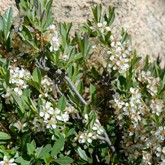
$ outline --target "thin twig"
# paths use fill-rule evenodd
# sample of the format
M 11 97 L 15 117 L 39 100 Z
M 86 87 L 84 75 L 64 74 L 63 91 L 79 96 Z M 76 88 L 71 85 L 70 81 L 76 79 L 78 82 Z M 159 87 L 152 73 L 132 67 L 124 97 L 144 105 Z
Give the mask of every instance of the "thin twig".
M 112 144 L 112 142 L 111 142 L 107 133 L 104 128 L 104 133 L 106 143 L 107 142 L 113 153 L 115 153 L 115 148 Z
M 101 136 L 97 136 L 97 139 L 104 141 L 108 144 L 112 152 L 115 153 L 115 149 L 110 140 L 108 136 L 106 131 L 105 130 L 104 128 L 104 136 L 106 137 Z
M 71 88 L 76 95 L 84 105 L 87 105 L 87 103 L 84 99 L 79 93 L 71 81 L 69 77 L 65 75 L 64 78 L 68 83 Z M 62 74 L 62 71 L 59 69 L 55 72 L 60 75 Z

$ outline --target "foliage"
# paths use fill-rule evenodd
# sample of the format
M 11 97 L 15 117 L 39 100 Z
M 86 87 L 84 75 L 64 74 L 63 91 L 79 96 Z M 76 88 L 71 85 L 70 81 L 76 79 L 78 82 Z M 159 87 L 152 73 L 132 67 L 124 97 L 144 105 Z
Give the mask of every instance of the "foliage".
M 51 12 L 52 0 L 21 0 L 19 4 L 19 15 L 13 19 L 12 13 L 12 9 L 7 9 L 4 15 L 0 17 L 0 94 L 1 92 L 0 101 L 0 164 L 8 164 L 13 165 L 17 164 L 26 165 L 34 164 L 38 165 L 45 164 L 65 165 L 74 164 L 78 165 L 87 164 L 160 164 L 165 162 L 165 92 L 165 69 L 160 67 L 158 62 L 150 63 L 148 57 L 142 59 L 132 47 L 129 40 L 130 36 L 124 29 L 117 29 L 113 24 L 115 16 L 115 11 L 114 7 L 109 7 L 107 11 L 103 11 L 102 6 L 98 5 L 92 8 L 93 15 L 93 19 L 87 21 L 74 36 L 70 36 L 71 23 L 54 23 L 53 17 Z

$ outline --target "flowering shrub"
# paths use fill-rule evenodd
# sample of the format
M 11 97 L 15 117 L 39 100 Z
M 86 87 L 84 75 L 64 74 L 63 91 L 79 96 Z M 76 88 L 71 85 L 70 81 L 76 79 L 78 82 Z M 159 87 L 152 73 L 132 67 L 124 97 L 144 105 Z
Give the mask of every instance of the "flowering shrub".
M 131 164 L 138 165 L 165 164 L 165 73 L 165 69 L 159 66 L 159 61 L 151 63 L 148 58 L 141 58 L 131 46 L 129 34 L 123 29 L 116 28 L 113 24 L 115 16 L 113 7 L 109 7 L 105 13 L 102 9 L 102 5 L 98 5 L 92 8 L 93 14 L 93 19 L 86 22 L 73 37 L 70 35 L 71 23 L 68 24 L 55 22 L 51 13 L 52 0 L 38 0 L 34 1 L 30 0 L 25 1 L 21 0 L 19 4 L 19 15 L 13 19 L 12 8 L 7 9 L 0 19 L 0 100 L 0 164 L 4 165 L 7 164 L 12 165 L 19 164 L 24 165 L 39 164 L 55 164 L 59 165 L 80 164 Z

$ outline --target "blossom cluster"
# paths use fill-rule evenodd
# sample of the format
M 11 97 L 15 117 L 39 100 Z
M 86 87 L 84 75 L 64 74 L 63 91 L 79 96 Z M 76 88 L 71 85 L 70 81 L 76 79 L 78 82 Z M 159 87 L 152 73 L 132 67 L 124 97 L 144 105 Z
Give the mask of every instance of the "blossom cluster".
M 102 21 L 104 22 L 99 22 L 94 26 L 90 26 L 90 29 L 94 32 L 98 30 L 101 32 L 99 33 L 105 34 L 110 31 L 111 31 L 111 27 L 108 25 L 106 21 Z
M 30 43 L 24 42 L 22 40 L 22 36 L 25 40 L 25 36 L 24 35 L 20 35 L 20 32 L 22 32 L 24 28 L 34 35 L 35 37 L 35 32 L 34 28 L 29 25 L 25 23 L 24 17 L 23 17 L 20 15 L 18 15 L 18 16 L 14 18 L 14 33 L 15 31 L 13 38 L 13 42 L 14 40 L 12 47 L 13 47 L 13 51 L 16 55 L 17 53 L 17 57 L 19 56 L 23 56 L 25 54 L 31 54 L 29 55 L 33 56 L 37 50 L 37 48 L 35 48 L 33 41 L 29 42 Z
M 157 162 L 163 162 L 165 159 L 165 155 L 163 145 L 161 147 L 161 144 L 163 144 L 165 137 L 165 132 L 163 124 L 163 119 L 160 118 L 159 125 L 161 126 L 157 127 L 158 123 L 152 119 L 156 116 L 154 115 L 161 116 L 163 113 L 163 111 L 165 107 L 164 104 L 165 105 L 163 101 L 156 98 L 148 99 L 144 99 L 141 92 L 142 89 L 141 89 L 137 87 L 131 87 L 129 93 L 130 93 L 130 97 L 128 99 L 125 95 L 121 95 L 118 93 L 114 94 L 113 97 L 113 101 L 110 102 L 115 110 L 115 115 L 117 119 L 118 123 L 120 127 L 123 131 L 122 142 L 121 140 L 121 145 L 125 154 L 128 155 L 134 159 L 136 159 L 140 156 L 143 155 L 144 159 L 142 160 L 147 164 L 151 164 L 153 154 L 157 155 L 156 156 Z M 130 123 L 128 124 L 130 125 L 125 125 L 126 122 Z
M 132 49 L 128 44 L 126 41 L 122 43 L 122 37 L 123 39 L 122 35 L 112 34 L 110 37 L 110 48 L 107 52 L 109 59 L 108 67 L 110 71 L 112 69 L 114 70 L 118 70 L 118 72 L 124 75 L 125 75 L 127 70 L 129 69 L 131 60 Z
M 149 93 L 153 96 L 155 96 L 157 94 L 157 90 L 159 82 L 160 82 L 160 78 L 159 77 L 155 78 L 153 77 L 151 72 L 150 71 L 146 71 L 146 72 L 143 70 L 138 70 L 137 75 L 137 77 L 138 81 L 142 83 L 142 84 L 146 84 L 146 87 Z
M 60 46 L 60 42 L 59 38 L 58 33 L 54 24 L 53 24 L 51 25 L 50 25 L 44 35 L 44 40 L 50 43 L 50 49 L 49 47 L 50 52 L 57 51 L 58 50 Z
M 75 138 L 76 141 L 77 139 L 79 143 L 84 143 L 82 144 L 87 143 L 92 143 L 93 140 L 97 139 L 96 135 L 93 134 L 93 132 L 85 131 L 83 132 L 79 132 L 79 133 Z
M 122 35 L 117 33 L 115 28 L 112 29 L 110 26 L 108 26 L 106 21 L 102 21 L 104 22 L 100 22 L 95 26 L 90 26 L 90 28 L 93 32 L 98 31 L 100 32 L 103 38 L 105 38 L 106 34 L 109 32 L 111 32 L 111 34 L 109 38 L 109 47 L 106 53 L 106 55 L 108 59 L 107 66 L 109 71 L 114 70 L 118 70 L 118 72 L 124 75 L 125 75 L 127 70 L 128 70 L 130 66 L 132 51 L 132 49 L 129 42 L 128 44 L 128 41 L 122 41 L 123 39 L 123 33 Z M 101 56 L 104 56 L 102 53 Z M 102 50 L 104 49 L 103 47 Z M 95 58 L 97 58 L 96 56 Z
M 90 131 L 79 132 L 79 133 L 75 138 L 76 141 L 77 139 L 79 143 L 87 143 L 85 142 L 89 143 L 92 143 L 92 141 L 97 139 L 99 135 L 100 136 L 103 135 L 104 131 L 104 130 L 100 123 L 98 119 L 96 119 Z M 90 115 L 86 114 L 85 113 L 83 123 L 86 124 L 91 121 L 89 121 L 89 116 Z
M 37 132 L 45 131 L 45 127 L 47 129 L 54 129 L 58 127 L 59 127 L 58 123 L 61 122 L 65 123 L 64 124 L 69 121 L 70 116 L 68 115 L 73 114 L 76 112 L 75 108 L 70 105 L 66 107 L 64 111 L 61 111 L 59 108 L 55 107 L 54 106 L 50 101 L 45 101 L 47 100 L 42 99 L 43 104 L 42 105 L 40 108 L 40 110 L 39 115 L 36 115 L 33 120 L 32 123 L 33 127 L 33 131 L 34 129 L 36 133 Z M 62 125 L 60 125 L 61 130 L 62 129 Z
M 43 92 L 44 93 L 39 95 L 40 99 L 42 97 L 48 97 L 48 95 L 51 91 L 52 93 L 53 87 L 53 82 L 46 74 L 43 78 L 42 76 L 41 85 L 41 87 Z
M 14 92 L 18 95 L 21 96 L 23 94 L 23 90 L 27 88 L 28 86 L 27 82 L 25 81 L 30 78 L 30 72 L 24 69 L 25 68 L 21 68 L 14 66 L 10 65 L 9 67 L 10 73 L 9 86 L 7 86 L 6 91 L 6 93 L 1 95 L 3 96 L 2 97 L 6 99 L 6 102 L 8 102 L 12 100 L 12 92 Z

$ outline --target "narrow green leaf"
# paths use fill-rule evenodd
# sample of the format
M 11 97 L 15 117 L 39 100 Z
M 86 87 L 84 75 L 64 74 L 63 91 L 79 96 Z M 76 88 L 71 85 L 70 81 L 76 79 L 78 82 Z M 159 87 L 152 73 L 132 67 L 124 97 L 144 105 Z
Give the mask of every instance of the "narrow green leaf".
M 82 54 L 79 53 L 79 54 L 74 55 L 74 57 L 71 57 L 66 65 L 67 68 L 68 66 L 68 65 L 80 59 L 81 57 L 82 59 Z
M 52 16 L 48 15 L 47 20 L 43 26 L 42 29 L 44 32 L 53 22 L 54 18 Z
M 40 86 L 41 82 L 41 73 L 40 69 L 36 68 L 35 68 L 32 74 L 33 80 L 39 84 Z
M 88 55 L 91 48 L 91 46 L 87 37 L 88 36 L 85 36 L 83 41 L 84 43 L 84 49 L 83 56 L 86 57 L 88 56 L 86 55 Z
M 14 93 L 12 93 L 12 95 L 14 99 L 18 105 L 22 113 L 26 112 L 25 111 L 25 110 L 22 99 L 20 99 L 22 98 L 18 96 Z
M 62 111 L 64 111 L 64 110 L 66 107 L 66 99 L 64 95 L 63 96 L 62 95 L 60 99 L 59 99 L 57 107 Z
M 24 160 L 21 156 L 17 158 L 16 158 L 15 162 L 18 163 L 20 163 L 22 165 L 31 165 L 30 161 Z
M 4 132 L 1 132 L 0 130 L 0 140 L 6 140 L 11 139 L 11 136 L 8 134 Z
M 6 73 L 3 67 L 0 67 L 0 73 L 3 78 L 6 74 Z
M 36 89 L 41 93 L 43 92 L 41 91 L 39 83 L 36 82 L 32 80 L 27 80 L 27 83 L 32 86 Z
M 108 22 L 110 26 L 114 21 L 115 17 L 115 13 L 114 10 L 115 12 L 115 7 L 110 7 L 108 8 L 109 16 L 108 14 L 109 19 Z
M 92 159 L 87 156 L 85 151 L 83 150 L 79 147 L 78 146 L 77 152 L 82 159 L 86 161 L 90 164 L 92 163 Z
M 13 17 L 13 9 L 12 8 L 8 8 L 5 12 L 3 19 L 4 17 L 4 25 L 3 23 L 4 27 L 3 25 L 4 33 L 4 35 L 6 41 L 10 33 L 10 29 L 12 25 Z
M 95 22 L 97 23 L 101 21 L 102 9 L 102 5 L 100 5 L 102 4 L 98 5 L 92 8 L 92 10 Z
M 62 157 L 61 157 L 55 160 L 55 162 L 59 163 L 61 165 L 68 165 L 72 163 L 73 163 L 73 159 L 68 156 L 64 156 Z
M 46 6 L 47 16 L 48 14 L 48 13 L 51 9 L 53 0 L 49 0 Z
M 3 18 L 0 14 L 0 32 L 3 31 Z
M 52 149 L 51 154 L 52 158 L 53 157 L 59 153 L 61 153 L 59 152 L 63 149 L 65 142 L 65 140 L 63 136 L 62 136 L 56 141 L 55 142 Z
M 77 89 L 80 94 L 82 94 L 83 88 L 83 83 L 84 82 L 80 81 L 77 87 Z
M 42 13 L 40 20 L 42 28 L 41 26 L 41 30 L 43 28 L 45 23 L 46 23 L 47 19 L 47 15 L 45 9 Z
M 77 151 L 79 155 L 83 160 L 88 161 L 88 157 L 85 152 L 86 151 L 82 150 L 79 146 L 77 150 Z
M 90 84 L 90 94 L 93 95 L 96 91 L 96 89 L 94 85 Z

